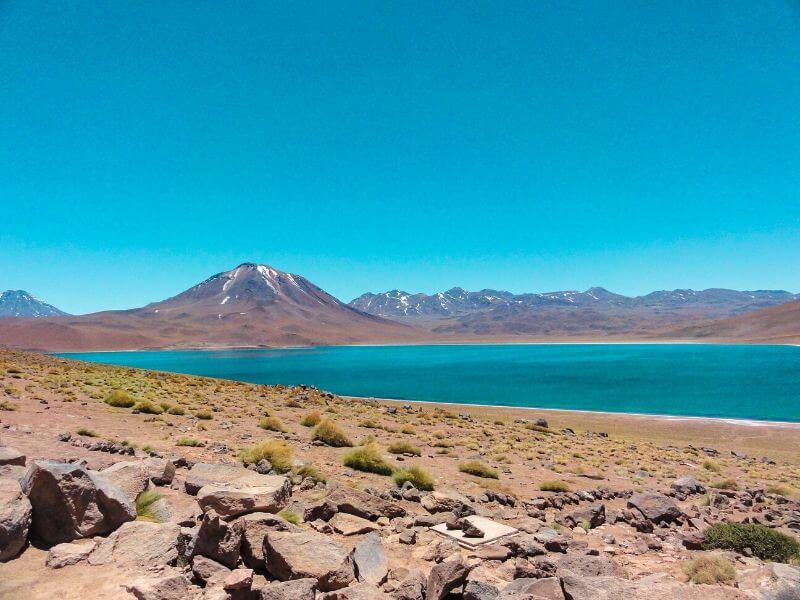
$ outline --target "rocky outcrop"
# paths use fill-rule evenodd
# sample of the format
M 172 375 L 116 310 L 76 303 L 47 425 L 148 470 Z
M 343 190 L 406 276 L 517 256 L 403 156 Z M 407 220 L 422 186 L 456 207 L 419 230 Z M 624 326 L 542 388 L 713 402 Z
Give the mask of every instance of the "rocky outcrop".
M 288 478 L 280 476 L 258 476 L 263 478 L 261 484 L 257 486 L 234 484 L 221 485 L 211 484 L 204 486 L 197 491 L 197 501 L 204 512 L 210 509 L 214 510 L 223 517 L 232 517 L 254 512 L 261 512 L 276 513 L 286 507 L 291 495 L 291 485 Z
M 50 544 L 66 542 L 79 538 L 110 533 L 126 522 L 136 519 L 136 512 L 133 504 L 118 487 L 74 464 L 45 460 L 32 462 L 22 482 L 22 489 L 27 495 L 33 508 L 33 522 L 32 529 L 41 539 Z
M 353 581 L 355 577 L 352 558 L 346 549 L 325 535 L 312 532 L 277 532 L 269 532 L 264 539 L 264 555 L 267 569 L 277 580 L 286 581 L 291 579 L 312 578 L 318 580 L 317 588 L 322 591 L 336 590 L 345 587 Z
M 16 479 L 0 478 L 0 562 L 9 560 L 19 554 L 26 544 L 31 521 L 32 511 L 31 503 L 24 494 L 19 483 Z
M 201 488 L 209 485 L 242 487 L 266 485 L 270 485 L 269 476 L 261 475 L 253 471 L 237 465 L 206 463 L 195 463 L 189 471 L 184 484 L 186 492 L 192 495 L 197 494 Z
M 226 522 L 212 509 L 205 513 L 202 520 L 194 541 L 193 554 L 208 557 L 231 569 L 235 567 L 239 559 L 242 536 L 242 529 L 235 524 Z
M 656 524 L 673 522 L 681 518 L 682 512 L 674 502 L 665 495 L 654 492 L 643 492 L 645 493 L 634 494 L 628 501 L 628 507 L 635 509 L 646 519 Z

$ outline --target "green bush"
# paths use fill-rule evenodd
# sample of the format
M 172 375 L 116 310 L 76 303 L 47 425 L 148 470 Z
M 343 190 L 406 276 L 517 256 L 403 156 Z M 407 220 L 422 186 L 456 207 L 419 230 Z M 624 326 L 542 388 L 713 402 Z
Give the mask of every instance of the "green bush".
M 692 582 L 696 584 L 708 584 L 712 585 L 721 583 L 724 584 L 733 582 L 736 577 L 736 572 L 734 564 L 723 557 L 717 556 L 701 556 L 683 565 L 683 570 Z
M 381 475 L 391 475 L 393 471 L 392 467 L 384 460 L 378 448 L 374 443 L 351 450 L 345 455 L 343 461 L 344 465 L 353 469 L 365 472 L 375 473 Z
M 213 414 L 211 411 L 205 410 L 201 410 L 194 413 L 196 418 L 202 420 L 209 420 L 213 419 Z
M 398 441 L 400 442 L 395 442 L 389 445 L 388 451 L 393 454 L 410 454 L 416 456 L 421 456 L 421 449 L 408 442 L 402 441 Z
M 278 440 L 265 440 L 247 448 L 242 449 L 239 454 L 242 461 L 246 464 L 257 464 L 260 460 L 265 459 L 269 461 L 276 472 L 281 473 L 285 473 L 291 470 L 292 466 L 292 449 L 285 442 Z
M 562 492 L 569 492 L 570 488 L 567 484 L 561 481 L 553 480 L 547 480 L 549 481 L 543 481 L 539 486 L 540 491 Z
M 469 461 L 459 464 L 459 471 L 479 477 L 495 479 L 500 479 L 497 470 L 479 461 L 475 460 L 473 461 Z
M 800 558 L 800 543 L 794 538 L 777 530 L 762 525 L 737 523 L 717 523 L 708 528 L 705 532 L 706 539 L 704 545 L 705 549 L 733 550 L 741 553 L 748 547 L 759 559 L 781 562 L 787 562 L 791 560 Z
M 200 443 L 196 438 L 182 437 L 176 442 L 176 446 L 180 446 L 193 447 L 199 446 Z
M 293 474 L 297 479 L 301 481 L 306 478 L 310 478 L 316 482 L 326 483 L 326 478 L 318 469 L 311 465 L 306 464 L 293 468 Z
M 136 506 L 137 520 L 156 522 L 161 522 L 153 509 L 153 504 L 160 499 L 164 496 L 156 490 L 145 490 L 137 497 L 135 505 Z
M 109 405 L 114 407 L 129 408 L 133 407 L 137 401 L 126 391 L 117 389 L 112 391 L 104 400 Z
M 317 425 L 313 433 L 312 439 L 321 441 L 327 445 L 335 447 L 350 447 L 353 445 L 351 440 L 347 436 L 338 426 L 329 419 L 326 419 Z
M 417 466 L 412 466 L 394 472 L 392 476 L 395 483 L 400 488 L 406 481 L 410 481 L 417 489 L 425 491 L 430 491 L 434 489 L 434 481 L 431 475 L 421 467 Z
M 174 405 L 173 405 L 167 410 L 168 414 L 179 416 L 181 416 L 185 414 L 185 409 L 182 407 Z
M 298 514 L 294 512 L 287 510 L 283 510 L 278 513 L 278 516 L 282 518 L 286 521 L 292 524 L 296 525 L 300 525 L 300 518 Z
M 314 411 L 307 414 L 301 419 L 300 424 L 305 427 L 313 427 L 317 425 L 321 422 L 322 418 L 318 411 Z
M 282 433 L 287 431 L 287 430 L 280 419 L 276 417 L 272 416 L 273 417 L 263 417 L 259 422 L 259 427 L 263 429 Z

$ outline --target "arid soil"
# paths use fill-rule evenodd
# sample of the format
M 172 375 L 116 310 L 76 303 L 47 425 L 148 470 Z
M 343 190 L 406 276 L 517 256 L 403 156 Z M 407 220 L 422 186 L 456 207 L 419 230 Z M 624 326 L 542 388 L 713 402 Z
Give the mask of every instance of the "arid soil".
M 796 538 L 800 527 L 800 429 L 793 425 L 761 425 L 705 420 L 374 401 L 343 398 L 313 388 L 264 386 L 69 361 L 32 353 L 0 349 L 0 446 L 19 450 L 28 468 L 39 459 L 67 461 L 96 472 L 122 461 L 139 462 L 150 456 L 178 466 L 169 482 L 150 483 L 168 505 L 163 523 L 179 523 L 185 539 L 205 539 L 212 511 L 202 512 L 195 497 L 186 493 L 195 463 L 242 466 L 253 446 L 271 439 L 288 453 L 288 466 L 281 469 L 278 459 L 249 468 L 291 477 L 291 498 L 282 501 L 281 517 L 298 523 L 289 533 L 322 535 L 344 551 L 378 544 L 386 558 L 385 572 L 374 582 L 357 560 L 353 582 L 334 592 L 321 575 L 314 588 L 319 598 L 446 598 L 516 598 L 510 585 L 531 585 L 527 598 L 645 597 L 655 589 L 672 598 L 767 598 L 769 590 L 784 589 L 800 571 L 777 571 L 760 559 L 735 552 L 699 550 L 705 527 L 730 520 L 769 524 Z M 170 598 L 309 597 L 276 591 L 274 580 L 296 579 L 302 568 L 278 575 L 279 568 L 248 565 L 245 553 L 213 578 L 204 570 L 209 552 L 180 550 L 147 564 L 125 559 L 122 550 L 109 562 L 93 565 L 83 561 L 57 569 L 45 566 L 50 545 L 34 536 L 19 556 L 0 564 L 0 598 Z M 460 549 L 428 526 L 476 513 L 520 530 L 528 550 L 509 542 L 480 550 Z M 392 477 L 345 467 L 343 457 L 353 449 L 313 440 L 319 419 L 332 423 L 359 449 L 369 449 L 389 472 L 416 466 L 431 477 L 435 492 L 396 487 Z M 732 564 L 735 575 L 708 587 L 690 583 L 684 567 L 702 555 Z M 671 505 L 664 518 L 647 515 L 635 505 L 647 501 Z M 139 403 L 132 407 L 114 407 L 105 402 L 114 391 L 122 391 Z M 152 591 L 152 584 L 179 575 L 178 591 Z M 279 539 L 281 525 L 265 524 L 260 539 Z M 1 467 L 0 477 L 22 477 L 22 468 Z M 592 586 L 620 590 L 619 595 L 593 596 Z M 357 507 L 382 500 L 386 504 L 372 512 Z M 228 578 L 249 578 L 246 586 L 234 587 Z M 332 501 L 338 495 L 356 494 L 355 499 Z M 418 596 L 407 591 L 422 580 Z M 275 546 L 275 554 L 299 551 Z M 688 488 L 674 483 L 689 476 Z M 378 542 L 365 534 L 376 529 Z

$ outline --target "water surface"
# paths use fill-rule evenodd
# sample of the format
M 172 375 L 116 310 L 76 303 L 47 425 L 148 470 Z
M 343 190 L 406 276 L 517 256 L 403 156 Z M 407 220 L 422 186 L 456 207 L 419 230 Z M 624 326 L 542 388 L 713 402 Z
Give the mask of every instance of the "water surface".
M 800 348 L 790 346 L 625 344 L 621 345 L 574 344 L 544 345 L 464 345 L 448 346 L 324 347 L 293 349 L 259 349 L 126 352 L 63 354 L 67 357 L 88 361 L 269 384 L 307 384 L 344 395 L 473 404 L 786 421 L 800 422 Z

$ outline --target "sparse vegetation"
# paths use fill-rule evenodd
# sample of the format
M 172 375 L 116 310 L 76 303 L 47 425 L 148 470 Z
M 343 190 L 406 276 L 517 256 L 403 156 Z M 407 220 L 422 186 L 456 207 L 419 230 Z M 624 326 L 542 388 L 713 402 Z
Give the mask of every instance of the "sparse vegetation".
M 293 475 L 301 481 L 306 478 L 310 478 L 314 481 L 324 483 L 327 481 L 326 477 L 315 467 L 311 465 L 305 464 L 293 469 Z
M 8 400 L 0 399 L 0 410 L 5 411 L 15 411 L 19 408 L 16 404 Z
M 560 492 L 570 492 L 570 487 L 564 482 L 556 480 L 548 480 L 540 483 L 539 488 L 541 491 Z
M 374 473 L 387 476 L 392 474 L 393 470 L 391 466 L 384 460 L 377 445 L 373 444 L 370 444 L 353 449 L 344 455 L 343 460 L 344 465 L 350 468 L 360 471 Z
M 405 441 L 399 441 L 393 443 L 389 445 L 388 450 L 391 454 L 408 454 L 416 456 L 421 456 L 421 450 L 417 447 L 410 443 Z
M 283 510 L 278 513 L 278 516 L 282 518 L 286 521 L 295 525 L 299 525 L 301 521 L 300 517 L 297 513 L 287 510 Z
M 701 556 L 683 565 L 683 570 L 692 582 L 696 584 L 728 584 L 733 582 L 736 577 L 736 570 L 734 564 L 730 561 L 720 556 Z
M 181 437 L 176 441 L 176 446 L 195 447 L 200 446 L 200 441 L 194 438 L 188 437 Z
M 291 470 L 292 466 L 292 451 L 291 447 L 281 440 L 266 440 L 241 450 L 239 455 L 244 464 L 256 464 L 263 459 L 269 461 L 275 471 L 279 473 L 285 473 Z
M 99 437 L 98 433 L 86 427 L 79 427 L 76 431 L 77 434 L 82 436 L 89 437 Z
M 164 409 L 160 406 L 150 401 L 146 400 L 144 400 L 137 402 L 132 409 L 141 413 L 148 414 L 158 415 L 163 413 Z
M 105 399 L 105 403 L 113 407 L 130 408 L 136 404 L 137 400 L 134 398 L 127 392 L 123 390 L 118 389 L 112 391 Z
M 199 410 L 201 411 L 196 411 L 194 414 L 197 419 L 204 420 L 209 420 L 213 419 L 213 414 L 211 411 L 205 410 Z
M 329 446 L 336 447 L 349 447 L 354 446 L 352 442 L 347 436 L 342 429 L 337 426 L 334 422 L 329 419 L 325 419 L 317 425 L 313 433 L 312 439 L 320 441 Z
M 286 427 L 285 427 L 280 419 L 271 415 L 270 417 L 263 417 L 259 422 L 259 427 L 266 430 L 283 433 L 287 431 Z
M 499 479 L 499 474 L 497 470 L 477 460 L 467 461 L 459 464 L 459 471 L 482 478 Z
M 395 484 L 399 487 L 403 485 L 406 481 L 410 481 L 417 489 L 425 491 L 430 491 L 434 489 L 434 481 L 431 475 L 421 467 L 417 466 L 412 466 L 396 471 L 392 476 Z
M 156 522 L 161 522 L 153 507 L 154 504 L 164 496 L 156 490 L 146 490 L 137 497 L 135 505 L 136 506 L 137 520 Z
M 775 529 L 756 524 L 732 523 L 717 523 L 708 528 L 705 533 L 707 537 L 703 548 L 708 549 L 730 550 L 742 553 L 748 547 L 758 559 L 782 562 L 800 559 L 800 543 L 794 538 Z
M 710 483 L 709 487 L 716 489 L 734 490 L 738 490 L 738 483 L 733 479 L 729 478 L 727 479 L 720 480 Z
M 301 419 L 300 424 L 305 427 L 315 427 L 321 422 L 322 418 L 321 414 L 317 411 L 312 411 L 306 415 Z

